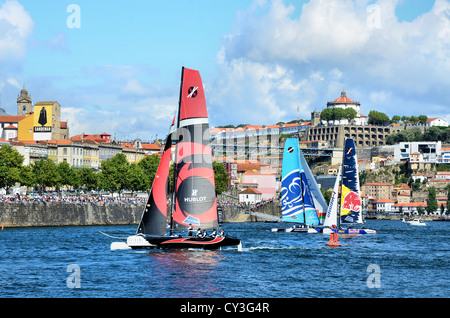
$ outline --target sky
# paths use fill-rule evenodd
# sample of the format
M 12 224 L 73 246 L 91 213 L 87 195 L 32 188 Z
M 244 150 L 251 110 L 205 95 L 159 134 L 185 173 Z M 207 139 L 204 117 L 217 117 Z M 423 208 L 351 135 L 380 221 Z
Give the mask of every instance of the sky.
M 200 71 L 205 90 L 210 126 L 248 124 L 272 124 L 294 120 L 298 114 L 301 119 L 309 119 L 312 111 L 325 109 L 327 102 L 339 97 L 343 89 L 351 99 L 361 102 L 361 113 L 367 115 L 372 110 L 384 112 L 390 117 L 395 115 L 439 117 L 450 120 L 450 0 L 272 0 L 190 0 L 127 0 L 0 0 L 0 106 L 10 115 L 17 115 L 17 97 L 24 84 L 34 102 L 56 100 L 62 107 L 61 120 L 68 121 L 71 136 L 82 133 L 93 134 L 108 133 L 121 140 L 165 138 L 177 107 L 182 66 Z

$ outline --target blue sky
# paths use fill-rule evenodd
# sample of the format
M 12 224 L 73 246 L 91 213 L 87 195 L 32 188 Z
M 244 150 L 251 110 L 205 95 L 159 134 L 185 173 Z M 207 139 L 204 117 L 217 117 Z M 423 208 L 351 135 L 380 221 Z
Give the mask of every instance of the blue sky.
M 153 1 L 149 0 L 112 1 L 100 0 L 0 0 L 0 83 L 1 105 L 9 114 L 16 114 L 16 98 L 24 83 L 34 101 L 55 100 L 62 105 L 62 120 L 69 120 L 70 134 L 107 132 L 121 139 L 139 138 L 146 140 L 165 136 L 178 102 L 180 72 L 182 66 L 200 70 L 203 79 L 211 125 L 232 124 L 268 124 L 295 119 L 300 107 L 300 118 L 310 118 L 310 111 L 323 109 L 328 101 L 338 97 L 343 88 L 349 97 L 361 102 L 362 113 L 367 115 L 370 110 L 382 111 L 389 115 L 425 115 L 450 119 L 450 97 L 448 93 L 450 64 L 450 2 L 445 0 L 319 0 L 299 1 L 230 0 L 226 1 L 192 0 Z M 80 16 L 80 28 L 70 28 L 66 21 L 73 12 L 66 12 L 70 4 L 78 5 Z

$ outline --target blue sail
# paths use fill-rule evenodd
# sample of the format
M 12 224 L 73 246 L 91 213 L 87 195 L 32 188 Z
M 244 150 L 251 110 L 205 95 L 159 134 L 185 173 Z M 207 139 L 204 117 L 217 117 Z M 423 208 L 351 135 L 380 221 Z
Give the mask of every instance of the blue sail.
M 285 143 L 282 165 L 281 199 L 282 207 L 282 221 L 290 222 L 303 223 L 305 222 L 304 217 L 302 191 L 300 170 L 299 151 L 298 139 L 288 138 Z
M 309 185 L 308 185 L 306 176 L 304 171 L 302 165 L 300 165 L 303 188 L 303 198 L 304 202 L 305 218 L 305 224 L 308 225 L 319 225 L 320 222 L 318 216 L 314 203 L 313 197 L 312 197 Z
M 310 192 L 305 173 L 301 163 L 298 139 L 294 138 L 288 138 L 286 141 L 283 156 L 281 193 L 282 213 L 282 221 L 300 223 L 304 223 L 308 225 L 318 225 L 319 221 L 316 210 L 314 206 L 314 202 Z

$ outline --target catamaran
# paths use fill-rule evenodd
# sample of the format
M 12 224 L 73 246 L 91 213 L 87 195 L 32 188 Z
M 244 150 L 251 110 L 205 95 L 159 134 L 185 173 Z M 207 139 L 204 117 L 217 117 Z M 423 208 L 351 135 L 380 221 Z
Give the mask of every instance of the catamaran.
M 326 204 L 304 158 L 302 159 L 302 155 L 299 148 L 299 143 L 297 138 L 288 138 L 285 143 L 283 155 L 282 168 L 281 200 L 282 206 L 282 221 L 296 224 L 289 228 L 273 228 L 271 232 L 290 232 L 319 233 L 320 229 L 314 227 L 320 225 L 319 213 L 316 209 L 316 204 L 321 207 L 322 212 Z M 307 171 L 310 175 L 307 178 Z M 311 193 L 314 188 L 314 195 Z
M 212 152 L 210 146 L 209 125 L 204 91 L 199 71 L 182 67 L 178 119 L 174 132 L 175 118 L 172 124 L 150 193 L 135 235 L 128 236 L 126 242 L 113 242 L 110 249 L 129 248 L 135 249 L 142 248 L 193 248 L 216 249 L 226 246 L 241 246 L 241 240 L 223 235 L 217 235 L 202 237 L 196 235 L 189 230 L 194 229 L 202 230 L 219 228 L 217 205 L 214 176 L 212 164 Z M 168 206 L 168 191 L 169 169 L 171 157 L 172 140 L 175 140 L 174 185 L 170 210 Z
M 335 232 L 343 234 L 376 234 L 375 230 L 360 228 L 342 228 L 342 226 L 360 225 L 364 223 L 362 212 L 360 189 L 356 150 L 353 138 L 346 138 L 344 148 L 343 161 L 338 173 L 333 190 L 324 223 L 323 234 L 329 234 Z M 342 180 L 340 212 L 340 218 L 338 215 L 338 210 L 339 185 Z

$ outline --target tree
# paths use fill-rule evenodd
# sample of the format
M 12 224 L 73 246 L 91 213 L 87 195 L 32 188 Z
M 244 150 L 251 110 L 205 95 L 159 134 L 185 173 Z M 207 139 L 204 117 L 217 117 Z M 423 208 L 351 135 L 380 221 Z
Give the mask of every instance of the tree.
M 322 120 L 329 121 L 333 119 L 333 108 L 326 108 L 320 113 L 320 117 Z
M 148 190 L 147 184 L 144 172 L 144 170 L 140 165 L 136 163 L 133 163 L 129 165 L 128 170 L 128 176 L 127 181 L 126 188 L 132 191 L 132 192 L 137 191 L 143 191 Z
M 75 178 L 75 173 L 74 171 L 67 162 L 63 161 L 56 166 L 56 171 L 59 177 L 57 186 L 59 187 L 64 186 L 72 186 Z
M 426 123 L 428 119 L 429 118 L 425 115 L 419 115 L 418 117 L 418 121 L 422 124 L 426 124 Z
M 339 107 L 335 107 L 333 108 L 328 108 L 323 110 L 320 115 L 321 119 L 326 121 L 347 119 L 349 122 L 355 118 L 356 118 L 357 114 L 356 110 L 352 109 L 354 108 L 350 108 L 344 109 Z
M 337 107 L 333 108 L 333 120 L 340 120 L 345 118 L 346 114 L 345 110 L 342 108 Z
M 224 166 L 223 163 L 213 161 L 213 165 L 215 185 L 216 196 L 217 195 L 225 191 L 227 186 L 229 182 L 229 178 Z
M 0 147 L 0 188 L 4 188 L 8 189 L 15 185 L 15 183 L 20 181 L 20 173 L 22 165 L 24 159 L 22 155 L 15 149 L 8 145 L 5 144 Z
M 436 198 L 436 191 L 435 187 L 430 187 L 428 190 L 427 208 L 426 209 L 429 214 L 434 213 L 438 208 L 438 204 Z
M 24 186 L 31 187 L 35 184 L 35 179 L 33 174 L 32 167 L 29 165 L 25 166 L 21 166 L 20 173 L 20 184 Z
M 123 153 L 118 153 L 112 158 L 102 161 L 101 165 L 100 182 L 102 188 L 111 192 L 118 191 L 119 195 L 126 187 L 126 183 L 129 163 L 127 162 L 126 157 Z
M 425 132 L 423 136 L 423 140 L 428 141 L 438 141 L 443 139 L 440 137 L 446 133 L 443 134 L 441 129 L 437 127 L 429 127 Z
M 347 108 L 346 110 L 345 108 L 345 117 L 349 122 L 353 120 L 357 115 L 357 111 L 355 109 L 351 108 Z
M 85 167 L 75 170 L 78 177 L 79 183 L 79 187 L 84 189 L 88 191 L 96 189 L 98 189 L 100 184 L 98 175 L 92 171 L 92 169 Z
M 41 159 L 32 164 L 32 171 L 34 178 L 35 184 L 42 186 L 41 191 L 42 191 L 47 187 L 52 187 L 57 185 L 60 181 L 60 177 L 56 170 L 56 164 L 52 160 L 48 159 L 44 160 L 45 159 Z
M 384 113 L 373 110 L 369 112 L 368 119 L 368 123 L 370 124 L 377 125 L 381 125 L 389 123 L 389 117 Z
M 154 178 L 155 177 L 158 166 L 159 166 L 160 158 L 158 155 L 154 154 L 155 155 L 147 156 L 137 164 L 141 167 L 145 184 L 145 189 L 143 190 L 149 190 L 152 186 Z
M 391 119 L 391 123 L 399 123 L 401 121 L 401 117 L 397 115 L 394 115 Z

